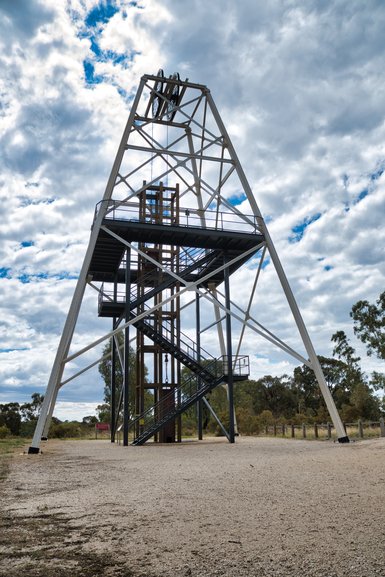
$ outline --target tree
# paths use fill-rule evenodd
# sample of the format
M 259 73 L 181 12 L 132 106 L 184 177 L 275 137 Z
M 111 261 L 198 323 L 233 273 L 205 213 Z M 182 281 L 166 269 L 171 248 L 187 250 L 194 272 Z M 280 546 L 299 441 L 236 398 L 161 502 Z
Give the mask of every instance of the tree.
M 12 435 L 19 435 L 20 431 L 21 421 L 20 411 L 20 407 L 19 403 L 9 403 L 5 404 L 0 404 L 0 425 L 8 428 Z
M 333 356 L 338 356 L 338 359 L 344 363 L 346 367 L 347 388 L 351 390 L 354 385 L 365 381 L 365 378 L 360 366 L 359 362 L 361 359 L 357 356 L 354 348 L 350 344 L 349 340 L 344 331 L 338 331 L 332 336 L 331 341 L 337 343 L 333 350 Z
M 34 393 L 31 395 L 32 401 L 29 403 L 25 403 L 21 405 L 20 410 L 23 421 L 36 421 L 39 415 L 44 398 L 44 396 L 39 393 Z
M 366 300 L 361 300 L 353 305 L 350 315 L 353 319 L 354 325 L 354 331 L 358 338 L 367 346 L 367 354 L 370 356 L 374 354 L 380 359 L 385 360 L 385 291 L 380 295 L 375 304 L 371 304 Z
M 370 385 L 373 389 L 377 391 L 382 389 L 385 393 L 385 374 L 374 371 L 373 371 L 371 375 L 371 378 Z
M 104 381 L 104 404 L 97 406 L 98 417 L 101 422 L 108 421 L 110 417 L 111 407 L 111 370 L 112 366 L 111 349 L 111 339 L 105 346 L 103 350 L 103 359 L 99 364 L 98 369 Z M 130 346 L 129 353 L 129 398 L 130 414 L 135 413 L 136 366 L 136 354 Z M 116 394 L 117 404 L 123 385 L 123 370 L 118 358 L 117 359 L 115 370 Z M 123 352 L 124 337 L 122 333 L 118 333 L 118 341 L 120 350 Z M 149 393 L 145 392 L 145 407 L 149 402 L 149 397 L 153 402 L 153 397 Z M 145 380 L 147 380 L 148 371 L 146 366 L 143 367 Z
M 338 356 L 338 358 L 344 361 L 347 365 L 352 367 L 359 368 L 358 364 L 361 359 L 355 356 L 356 354 L 355 349 L 350 345 L 349 340 L 344 331 L 338 331 L 332 335 L 331 340 L 336 343 L 336 344 L 333 350 L 333 356 Z
M 255 390 L 253 397 L 253 407 L 256 414 L 260 414 L 261 412 L 266 410 L 271 412 L 275 418 L 284 417 L 289 418 L 296 412 L 297 400 L 294 392 L 291 387 L 291 381 L 286 374 L 278 378 L 267 375 L 256 381 Z
M 322 394 L 317 380 L 314 371 L 306 365 L 294 368 L 294 381 L 293 386 L 297 389 L 298 409 L 298 413 L 305 413 L 311 410 L 314 416 L 319 415 L 321 411 L 323 415 L 325 406 Z M 321 356 L 317 356 L 319 361 L 328 387 L 335 401 L 337 408 L 341 408 L 344 403 L 348 403 L 352 387 L 352 380 L 350 377 L 350 369 L 348 365 L 341 360 Z
M 84 424 L 88 426 L 93 426 L 98 422 L 98 418 L 97 417 L 93 415 L 91 415 L 83 417 L 82 422 Z

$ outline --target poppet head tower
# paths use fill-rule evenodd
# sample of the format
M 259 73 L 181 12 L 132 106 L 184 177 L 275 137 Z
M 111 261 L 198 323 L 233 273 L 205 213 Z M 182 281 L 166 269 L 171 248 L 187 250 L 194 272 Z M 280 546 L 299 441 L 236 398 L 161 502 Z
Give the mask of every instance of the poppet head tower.
M 156 76 L 142 76 L 129 116 L 103 198 L 97 205 L 89 243 L 55 359 L 41 412 L 29 452 L 38 453 L 41 440 L 46 438 L 59 389 L 97 363 L 99 359 L 69 376 L 71 363 L 103 342 L 111 339 L 111 441 L 119 428 L 123 431 L 123 444 L 142 444 L 151 438 L 160 442 L 180 441 L 182 436 L 182 414 L 191 407 L 197 407 L 198 437 L 202 438 L 202 408 L 209 410 L 230 442 L 234 442 L 236 427 L 233 398 L 234 383 L 248 378 L 250 362 L 257 352 L 261 340 L 277 347 L 314 370 L 340 442 L 349 441 L 332 399 L 311 341 L 267 228 L 222 120 L 207 87 L 181 79 L 175 74 L 166 78 L 161 70 Z M 258 308 L 260 296 L 270 291 L 261 282 L 268 265 L 280 287 L 287 315 L 291 316 L 304 352 L 300 352 L 264 324 L 269 312 L 274 319 L 275 311 Z M 99 299 L 99 316 L 112 318 L 112 330 L 78 351 L 72 350 L 71 344 L 86 289 L 96 289 Z M 227 389 L 228 417 L 221 420 L 210 405 L 209 394 L 218 385 Z

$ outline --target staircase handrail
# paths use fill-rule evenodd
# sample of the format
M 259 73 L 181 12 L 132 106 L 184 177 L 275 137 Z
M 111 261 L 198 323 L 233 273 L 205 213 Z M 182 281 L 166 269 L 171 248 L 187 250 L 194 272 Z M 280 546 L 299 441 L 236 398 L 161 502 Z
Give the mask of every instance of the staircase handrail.
M 191 374 L 188 379 L 183 381 L 179 386 L 173 387 L 171 388 L 169 393 L 165 395 L 159 400 L 129 422 L 129 429 L 130 429 L 143 418 L 150 414 L 155 417 L 156 409 L 166 402 L 167 407 L 167 401 L 179 393 L 183 394 L 183 390 L 187 387 L 191 389 L 191 385 L 193 381 L 197 381 L 201 378 L 198 374 Z M 218 378 L 218 376 L 213 373 L 213 379 Z M 217 363 L 217 359 L 214 359 L 213 364 Z

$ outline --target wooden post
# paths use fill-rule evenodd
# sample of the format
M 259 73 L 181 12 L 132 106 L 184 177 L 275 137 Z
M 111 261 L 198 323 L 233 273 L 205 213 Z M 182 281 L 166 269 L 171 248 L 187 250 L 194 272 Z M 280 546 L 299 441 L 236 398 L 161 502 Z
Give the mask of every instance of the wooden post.
M 318 427 L 317 423 L 314 423 L 314 434 L 316 439 L 318 439 Z
M 293 424 L 291 424 L 291 437 L 294 438 L 295 438 L 295 425 Z
M 302 433 L 304 440 L 306 437 L 306 425 L 304 422 L 302 425 Z
M 265 428 L 265 434 L 268 435 L 269 431 L 268 429 L 268 425 L 266 425 Z
M 285 437 L 285 435 L 286 429 L 285 424 L 282 424 L 282 436 Z
M 273 430 L 274 436 L 276 436 L 277 432 L 277 428 L 276 423 L 274 423 Z
M 331 423 L 328 422 L 327 425 L 327 438 L 330 439 L 331 439 L 331 433 L 332 427 Z
M 381 437 L 385 437 L 385 424 L 384 419 L 382 416 L 380 419 L 380 435 Z
M 363 433 L 363 425 L 361 420 L 362 419 L 358 420 L 358 434 L 359 438 L 363 438 L 364 434 Z

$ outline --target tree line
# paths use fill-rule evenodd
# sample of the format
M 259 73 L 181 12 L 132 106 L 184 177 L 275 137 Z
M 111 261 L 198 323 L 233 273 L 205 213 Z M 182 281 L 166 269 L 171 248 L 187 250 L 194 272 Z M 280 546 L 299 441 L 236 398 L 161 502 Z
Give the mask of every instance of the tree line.
M 264 426 L 276 423 L 325 423 L 329 419 L 327 409 L 313 371 L 306 364 L 295 368 L 291 375 L 274 376 L 268 375 L 256 380 L 250 380 L 234 384 L 234 398 L 238 426 L 240 434 L 257 434 Z M 369 376 L 362 371 L 359 357 L 344 331 L 337 331 L 331 338 L 334 345 L 332 358 L 318 356 L 328 386 L 343 421 L 350 422 L 360 419 L 376 421 L 385 414 L 385 374 L 373 371 Z M 354 333 L 366 346 L 368 355 L 385 361 L 385 291 L 373 305 L 364 299 L 353 305 L 350 315 L 353 320 Z M 108 422 L 110 417 L 111 387 L 111 359 L 108 355 L 112 347 L 108 342 L 103 352 L 103 359 L 99 365 L 99 371 L 104 381 L 104 402 L 97 407 L 97 416 L 85 416 L 82 422 L 63 423 L 54 417 L 51 425 L 50 436 L 64 437 L 84 435 L 97 422 Z M 44 396 L 34 392 L 30 403 L 14 403 L 0 404 L 0 438 L 10 434 L 15 435 L 32 436 Z M 227 395 L 224 387 L 217 387 L 208 395 L 208 400 L 225 426 L 227 422 Z M 196 430 L 196 410 L 194 406 L 182 415 L 184 432 L 193 434 Z M 208 433 L 219 434 L 218 425 L 204 406 L 204 427 Z M 130 358 L 131 391 L 133 396 L 136 376 L 135 352 L 131 349 Z M 119 396 L 123 380 L 122 373 L 118 365 L 116 381 Z M 147 391 L 145 402 L 150 406 L 152 395 Z M 133 397 L 130 404 L 133 413 Z
M 292 375 L 274 376 L 265 376 L 260 379 L 236 383 L 234 387 L 234 400 L 238 427 L 241 434 L 257 434 L 267 425 L 278 423 L 300 424 L 305 423 L 326 423 L 330 418 L 314 372 L 305 364 L 295 368 Z M 374 371 L 369 375 L 363 372 L 360 365 L 360 359 L 344 331 L 337 331 L 331 338 L 334 345 L 332 357 L 318 356 L 326 381 L 342 420 L 347 423 L 359 420 L 378 421 L 385 413 L 385 374 Z M 367 354 L 385 361 L 385 293 L 384 291 L 373 305 L 364 299 L 353 305 L 350 315 L 353 321 L 354 334 L 366 345 Z M 210 394 L 209 402 L 225 426 L 228 420 L 226 391 L 224 387 L 219 387 Z M 220 428 L 210 416 L 208 409 L 204 409 L 206 417 L 204 423 L 208 432 L 220 434 Z M 194 410 L 184 417 L 188 427 L 194 428 Z

